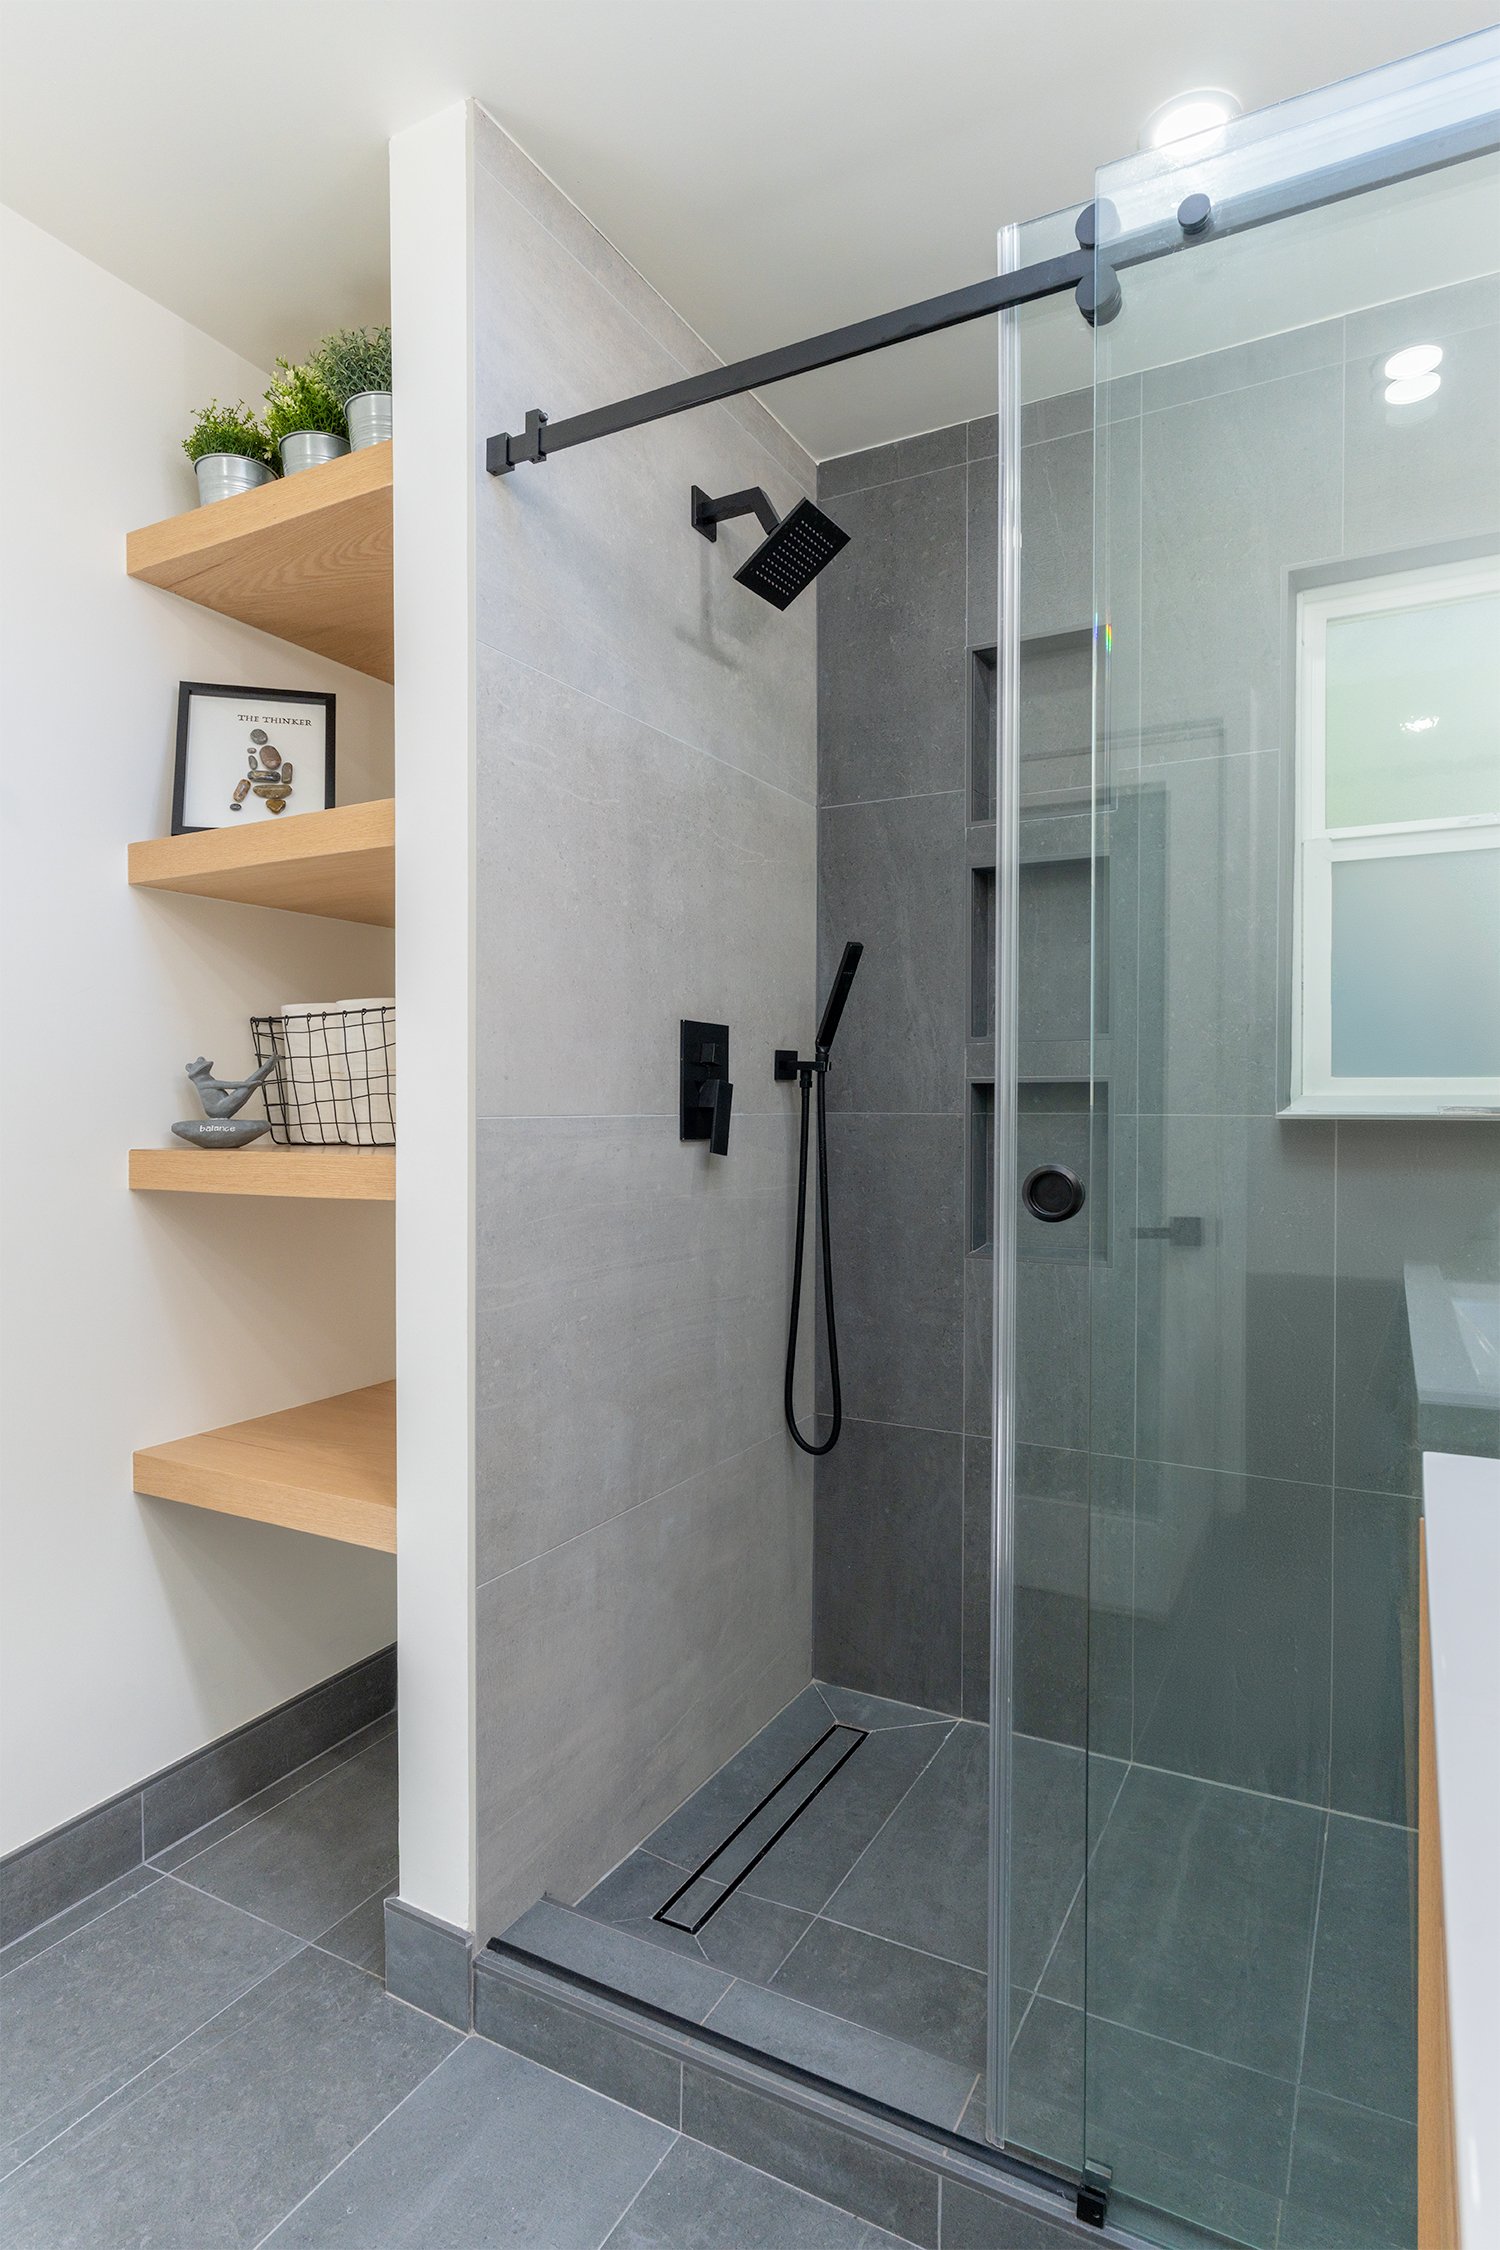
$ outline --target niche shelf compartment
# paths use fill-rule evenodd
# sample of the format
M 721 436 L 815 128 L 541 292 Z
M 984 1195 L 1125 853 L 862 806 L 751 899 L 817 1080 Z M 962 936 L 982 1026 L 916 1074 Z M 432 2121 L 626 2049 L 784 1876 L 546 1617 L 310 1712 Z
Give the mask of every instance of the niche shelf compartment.
M 236 1151 L 195 1150 L 184 1146 L 132 1149 L 129 1154 L 129 1186 L 136 1191 L 328 1200 L 393 1202 L 395 1197 L 395 1150 L 389 1149 L 362 1150 L 340 1147 L 285 1147 L 259 1143 Z
M 133 1460 L 135 1492 L 387 1552 L 395 1552 L 395 1383 L 387 1382 L 137 1451 Z
M 385 681 L 393 680 L 392 449 L 390 441 L 127 534 L 127 574 Z
M 128 848 L 130 884 L 394 928 L 395 800 L 383 799 L 325 810 L 285 815 L 278 821 L 258 821 L 244 828 L 211 830 L 135 843 Z

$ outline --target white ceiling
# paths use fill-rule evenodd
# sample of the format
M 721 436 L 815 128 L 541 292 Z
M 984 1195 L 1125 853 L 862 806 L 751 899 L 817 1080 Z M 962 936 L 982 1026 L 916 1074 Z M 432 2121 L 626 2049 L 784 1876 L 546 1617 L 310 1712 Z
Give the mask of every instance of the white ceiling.
M 383 317 L 386 305 L 385 140 L 458 96 L 474 93 L 726 359 L 940 291 L 993 271 L 996 226 L 1088 198 L 1094 166 L 1131 151 L 1143 119 L 1166 95 L 1196 84 L 1225 84 L 1255 108 L 1489 23 L 1487 0 L 1153 0 L 237 0 L 4 0 L 0 21 L 0 196 L 37 223 L 260 364 L 302 352 L 330 325 Z M 818 457 L 989 410 L 993 400 L 994 331 L 985 323 L 778 388 L 766 400 Z

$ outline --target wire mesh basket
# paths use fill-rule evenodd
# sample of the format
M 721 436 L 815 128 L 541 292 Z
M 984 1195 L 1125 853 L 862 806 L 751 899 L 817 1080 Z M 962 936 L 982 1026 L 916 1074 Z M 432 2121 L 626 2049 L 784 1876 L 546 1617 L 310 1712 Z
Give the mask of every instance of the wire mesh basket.
M 395 1145 L 395 1008 L 391 1002 L 362 1002 L 331 1007 L 290 1005 L 278 1015 L 250 1019 L 258 1065 L 271 1060 L 276 1066 L 263 1087 L 272 1141 L 283 1145 L 327 1145 L 387 1147 Z

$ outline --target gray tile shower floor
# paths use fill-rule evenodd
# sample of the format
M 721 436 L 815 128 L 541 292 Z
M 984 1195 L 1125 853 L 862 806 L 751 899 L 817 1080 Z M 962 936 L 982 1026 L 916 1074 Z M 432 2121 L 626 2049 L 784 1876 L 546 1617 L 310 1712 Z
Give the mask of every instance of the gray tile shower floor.
M 0 2238 L 10 2250 L 288 2250 L 426 2245 L 478 2250 L 874 2250 L 897 2239 L 487 2041 L 464 2037 L 385 1996 L 381 1906 L 397 1870 L 394 1742 L 384 1721 L 0 1954 Z M 1154 1772 L 1095 1762 L 1090 1979 L 1104 2013 L 1089 2017 L 1087 2071 L 1095 2117 L 1138 2189 L 1278 2250 L 1412 2250 L 1411 2032 L 1405 1982 L 1409 1888 L 1406 1833 Z M 828 1689 L 800 1699 L 577 1909 L 534 1908 L 519 1933 L 564 1960 L 934 2118 L 978 2117 L 983 2043 L 984 1733 L 973 1725 Z M 1084 2070 L 1074 1895 L 1084 1764 L 1078 1752 L 1023 1740 L 1017 1780 L 1024 1834 L 1015 1865 L 1016 2095 L 1026 2138 L 1057 2156 Z M 674 1888 L 832 1715 L 871 1728 L 868 1740 L 696 1941 L 646 1933 L 653 1884 Z
M 1411 1860 L 1408 1831 L 1111 1759 L 1045 1741 L 1017 1738 L 1012 1892 L 1012 2140 L 1073 2168 L 1086 2085 L 1092 2154 L 1112 2162 L 1123 2192 L 1265 2250 L 1410 2250 L 1415 2240 L 1415 2066 L 1410 1984 Z M 937 2124 L 982 2134 L 988 1845 L 987 1729 L 821 1683 L 807 1690 L 572 1909 L 544 1900 L 507 1932 L 513 1942 Z M 868 1728 L 868 1738 L 694 1936 L 652 1919 L 685 1880 L 832 1723 Z M 1087 2019 L 1081 1881 L 1085 1817 L 1090 1835 Z

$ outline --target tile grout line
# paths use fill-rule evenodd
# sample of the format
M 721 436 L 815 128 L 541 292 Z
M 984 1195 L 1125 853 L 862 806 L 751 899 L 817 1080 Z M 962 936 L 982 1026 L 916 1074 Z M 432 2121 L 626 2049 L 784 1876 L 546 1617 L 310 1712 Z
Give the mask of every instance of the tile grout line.
M 251 2246 L 251 2250 L 261 2250 L 315 2194 L 377 2133 L 464 2046 L 467 2037 L 476 2036 L 454 2033 L 454 2043 L 379 2120 L 303 2195 Z
M 947 1726 L 942 1740 L 935 1747 L 891 1809 L 850 1864 L 824 1903 L 824 1908 L 816 1918 L 836 1920 L 825 1911 L 852 1876 L 896 1814 L 908 1800 L 912 1792 L 951 1739 L 954 1727 L 961 1721 L 953 1721 Z
M 668 2144 L 624 2206 L 611 2223 L 596 2250 L 606 2250 L 629 2214 L 668 2158 L 684 2137 L 681 2125 L 681 2095 L 679 2091 L 679 2125 Z
M 155 2070 L 181 2048 L 207 2030 L 221 2017 L 262 1987 L 307 1949 L 303 1941 L 297 1941 L 299 1950 L 242 1988 L 206 2018 L 145 2063 L 20 2161 L 4 2177 L 12 2177 L 51 2149 Z
M 1296 2135 L 1320 1927 L 1331 1814 L 1325 1813 L 1320 1849 L 1312 1928 L 1297 2058 L 1287 2156 L 1284 2197 L 1290 2199 Z
M 9 1978 L 75 1936 L 79 1935 L 141 1896 L 163 1878 L 165 1871 L 154 1868 L 150 1862 L 143 1862 L 140 1869 L 129 1869 L 115 1881 L 125 1880 L 128 1876 L 144 1870 L 150 1878 L 135 1890 L 99 1909 L 97 1913 L 74 1925 L 31 1953 L 26 1958 L 7 1967 L 0 1957 L 0 1987 Z M 48 1920 L 58 1920 L 75 1909 L 64 1909 L 61 1914 Z M 18 1944 L 25 1942 L 25 1937 L 35 1933 L 25 1933 L 12 1942 Z M 37 1929 L 45 1928 L 47 1924 L 38 1924 Z M 86 1900 L 77 1903 L 85 1904 Z

